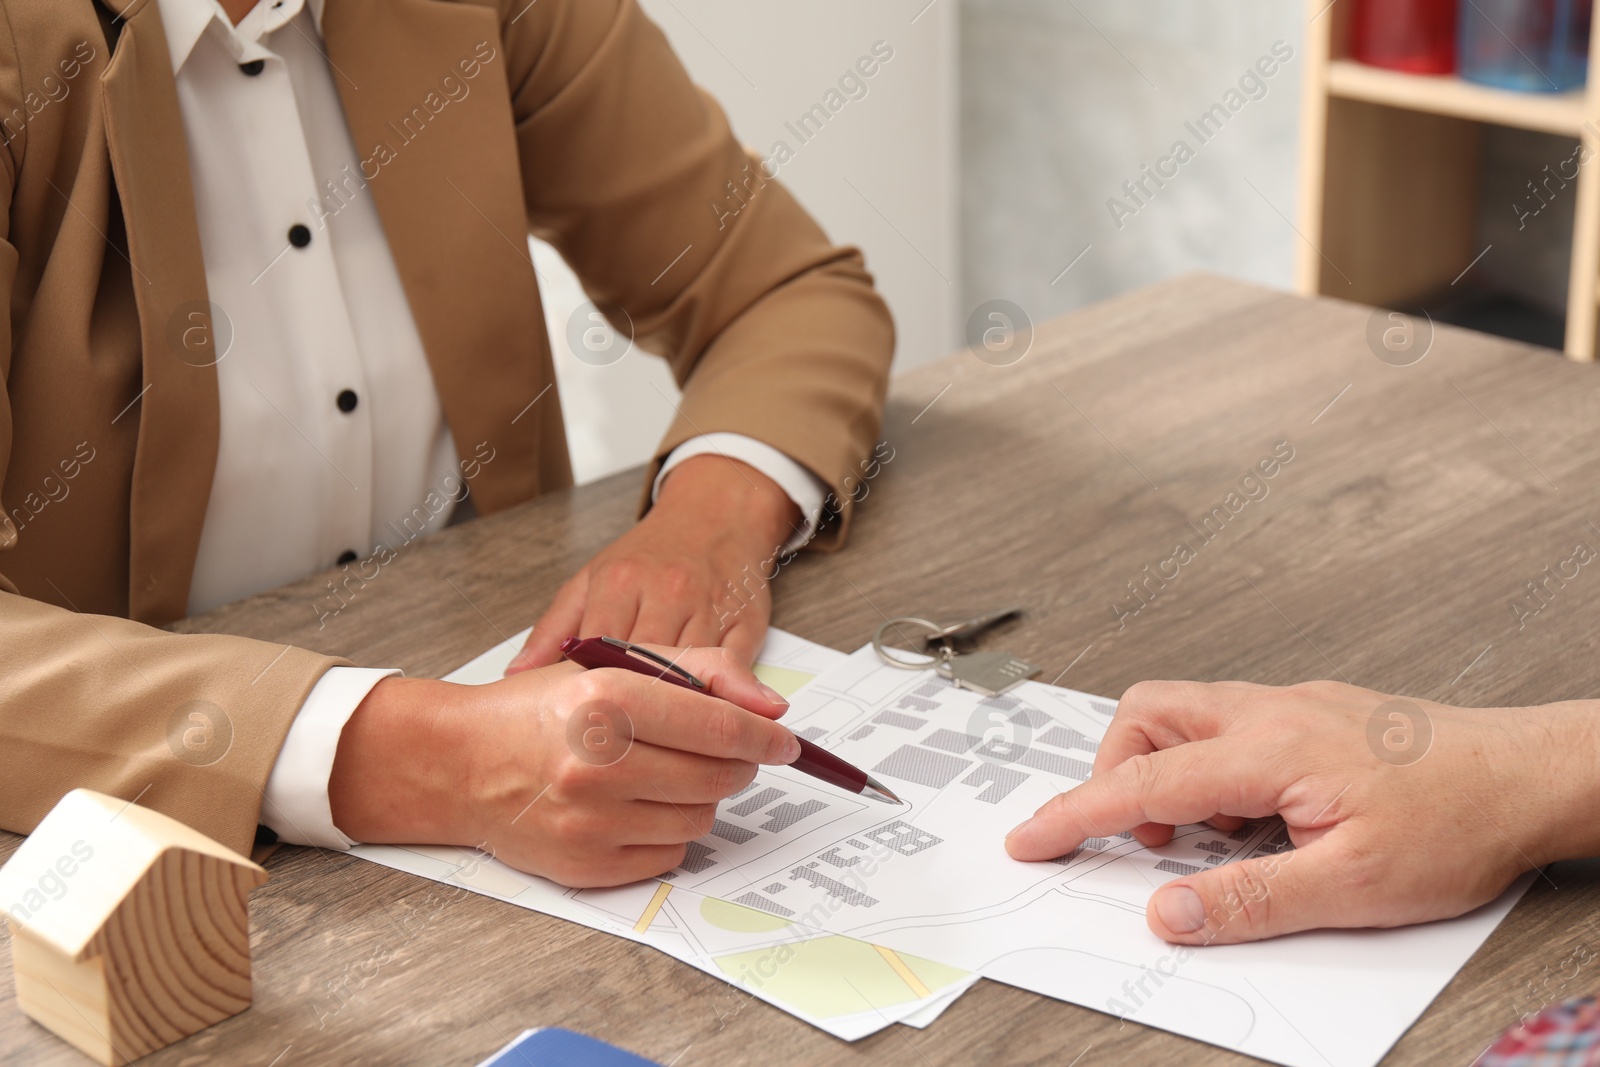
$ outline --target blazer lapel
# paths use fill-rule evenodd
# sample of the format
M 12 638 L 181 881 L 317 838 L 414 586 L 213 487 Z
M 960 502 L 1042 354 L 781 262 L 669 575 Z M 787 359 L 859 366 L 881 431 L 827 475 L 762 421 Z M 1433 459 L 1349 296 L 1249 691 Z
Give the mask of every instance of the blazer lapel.
M 493 454 L 471 489 L 482 514 L 571 483 L 558 401 L 543 394 L 555 381 L 529 249 L 520 162 L 515 144 L 506 57 L 494 7 L 418 0 L 326 0 L 321 28 L 351 133 L 390 245 L 460 456 Z
M 103 0 L 124 24 L 109 66 L 101 81 L 108 146 L 126 230 L 141 336 L 144 391 L 126 416 L 140 419 L 133 474 L 130 519 L 129 616 L 158 625 L 184 616 L 217 457 L 219 410 L 203 259 L 194 206 L 187 149 L 165 33 L 156 0 Z

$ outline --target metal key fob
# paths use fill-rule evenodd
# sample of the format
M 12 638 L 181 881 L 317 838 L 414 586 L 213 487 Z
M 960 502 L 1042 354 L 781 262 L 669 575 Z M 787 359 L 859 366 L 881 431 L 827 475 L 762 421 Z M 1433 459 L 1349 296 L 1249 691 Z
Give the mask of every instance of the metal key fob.
M 944 656 L 935 666 L 936 671 L 959 687 L 990 697 L 999 695 L 1021 681 L 1038 674 L 1041 669 L 1006 653 L 994 651 L 976 651 Z

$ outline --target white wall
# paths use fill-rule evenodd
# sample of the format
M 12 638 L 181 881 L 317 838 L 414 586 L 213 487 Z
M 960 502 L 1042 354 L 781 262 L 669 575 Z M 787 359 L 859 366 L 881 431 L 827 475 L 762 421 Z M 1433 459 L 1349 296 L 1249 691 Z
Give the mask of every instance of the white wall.
M 961 19 L 963 254 L 967 305 L 994 298 L 1014 301 L 1037 322 L 1115 293 L 1200 268 L 1285 288 L 1292 284 L 1294 192 L 1305 4 L 1285 0 L 964 0 Z M 1296 57 L 1267 80 L 1263 98 L 1245 103 L 1204 146 L 1183 127 L 1216 103 L 1278 39 L 1293 49 Z M 1137 214 L 1116 225 L 1105 203 L 1181 138 L 1187 139 L 1197 153 Z M 1064 276 L 1060 273 L 1086 246 L 1090 250 Z
M 897 369 L 945 355 L 960 343 L 962 312 L 957 185 L 957 9 L 955 0 L 807 0 L 802 4 L 760 0 L 642 0 L 645 9 L 661 24 L 695 79 L 723 103 L 741 140 L 766 157 L 781 140 L 795 153 L 778 173 L 836 241 L 861 246 L 897 321 Z M 670 420 L 676 389 L 660 361 L 635 349 L 613 365 L 595 366 L 576 359 L 566 341 L 569 318 L 585 297 L 552 249 L 538 245 L 534 255 L 540 272 L 575 468 L 580 483 L 646 459 Z M 818 103 L 848 69 L 882 40 L 894 54 L 868 82 L 866 94 L 848 102 L 804 145 L 786 125 Z

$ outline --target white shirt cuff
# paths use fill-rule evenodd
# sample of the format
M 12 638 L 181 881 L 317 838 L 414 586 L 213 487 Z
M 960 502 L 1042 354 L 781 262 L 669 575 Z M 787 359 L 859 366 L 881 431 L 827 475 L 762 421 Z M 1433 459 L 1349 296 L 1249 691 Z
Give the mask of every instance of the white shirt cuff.
M 402 673 L 394 669 L 334 667 L 325 672 L 307 696 L 288 733 L 265 787 L 260 821 L 284 842 L 343 850 L 355 844 L 334 825 L 327 788 L 341 733 L 350 716 L 380 679 Z
M 812 539 L 819 525 L 827 489 L 825 483 L 809 470 L 772 446 L 744 435 L 730 432 L 715 432 L 690 438 L 674 449 L 665 460 L 653 484 L 651 498 L 655 500 L 666 476 L 677 465 L 694 456 L 705 454 L 716 454 L 746 463 L 774 481 L 801 511 L 802 523 L 781 550 L 792 553 Z

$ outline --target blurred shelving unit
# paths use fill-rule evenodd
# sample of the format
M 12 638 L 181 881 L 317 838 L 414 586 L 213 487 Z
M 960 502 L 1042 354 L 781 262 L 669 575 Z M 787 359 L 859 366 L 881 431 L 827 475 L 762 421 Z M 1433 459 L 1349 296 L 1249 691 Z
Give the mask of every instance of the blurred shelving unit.
M 1347 57 L 1352 0 L 1308 0 L 1300 157 L 1299 228 L 1304 239 L 1297 250 L 1296 281 L 1298 291 L 1393 307 L 1422 304 L 1445 293 L 1482 250 L 1474 246 L 1479 174 L 1479 142 L 1484 123 L 1567 136 L 1600 154 L 1600 18 L 1595 21 L 1590 42 L 1590 79 L 1587 88 L 1560 94 L 1519 93 L 1482 86 L 1451 76 L 1408 74 L 1366 66 Z M 1570 359 L 1592 362 L 1596 357 L 1596 313 L 1600 298 L 1600 157 L 1578 169 L 1563 349 Z

